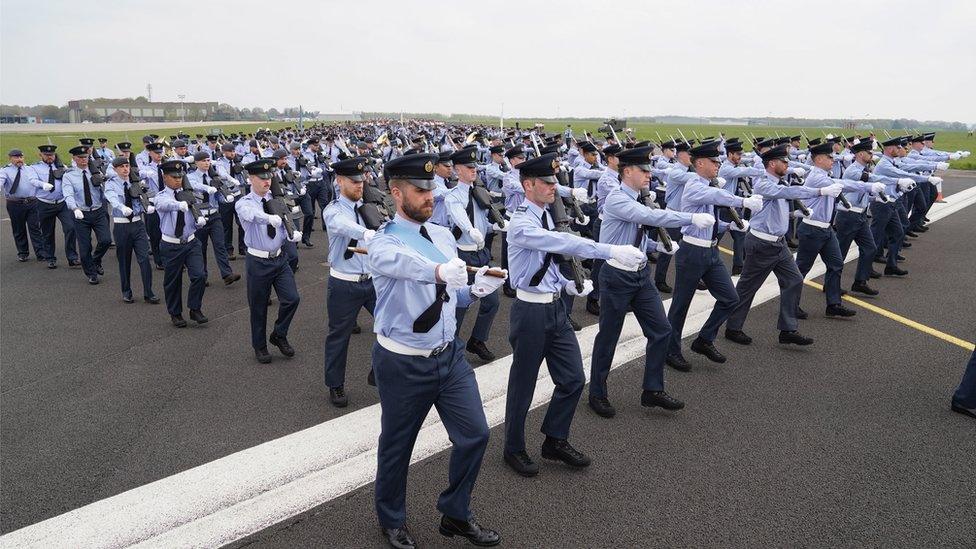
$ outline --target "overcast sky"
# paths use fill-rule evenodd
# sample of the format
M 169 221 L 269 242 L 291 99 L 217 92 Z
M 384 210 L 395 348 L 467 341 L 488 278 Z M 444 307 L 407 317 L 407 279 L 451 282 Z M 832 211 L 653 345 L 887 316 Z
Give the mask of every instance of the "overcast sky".
M 7 104 L 63 104 L 71 98 L 144 96 L 147 82 L 153 85 L 153 100 L 222 101 L 238 107 L 303 107 L 324 112 L 396 111 L 491 114 L 528 117 L 640 115 L 845 117 L 898 118 L 976 122 L 976 2 L 969 0 L 726 1 L 472 1 L 302 0 L 170 1 L 100 0 L 83 4 L 59 0 L 1 0 L 0 5 L 0 101 Z

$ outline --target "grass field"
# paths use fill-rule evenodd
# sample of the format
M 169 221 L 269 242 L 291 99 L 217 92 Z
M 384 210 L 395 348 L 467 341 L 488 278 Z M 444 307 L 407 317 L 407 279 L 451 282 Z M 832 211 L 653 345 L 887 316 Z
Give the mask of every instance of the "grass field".
M 37 146 L 50 141 L 57 145 L 62 157 L 67 156 L 67 150 L 76 145 L 79 137 L 106 137 L 111 145 L 126 140 L 133 142 L 137 150 L 141 150 L 141 137 L 148 132 L 143 130 L 105 132 L 99 131 L 98 125 L 90 125 L 84 132 L 60 133 L 0 133 L 0 150 L 5 155 L 10 148 L 19 148 L 25 151 L 29 162 L 36 158 Z M 632 123 L 631 127 L 638 138 L 656 141 L 679 136 L 679 130 L 688 138 L 716 136 L 723 131 L 727 137 L 738 136 L 748 143 L 753 135 L 796 135 L 802 133 L 800 128 L 760 126 L 738 126 L 692 125 L 679 126 L 644 123 Z M 150 132 L 165 136 L 177 134 L 180 129 L 188 134 L 207 133 L 211 128 L 220 127 L 225 133 L 238 132 L 250 132 L 259 127 L 281 128 L 287 126 L 294 126 L 295 122 L 234 123 L 212 122 L 204 125 L 189 125 L 183 128 L 155 129 Z M 537 122 L 546 124 L 546 132 L 563 132 L 567 123 L 571 123 L 576 136 L 581 136 L 584 130 L 596 132 L 603 122 L 598 120 L 506 119 L 504 124 L 511 127 L 518 121 L 523 128 L 530 127 Z M 948 151 L 963 150 L 976 150 L 976 139 L 969 138 L 965 132 L 937 132 L 935 148 Z M 833 128 L 802 128 L 802 132 L 812 138 L 828 133 L 841 134 L 852 134 L 858 132 Z M 976 170 L 976 156 L 951 162 L 951 168 Z M 485 119 L 484 123 L 498 124 L 496 120 Z M 884 138 L 885 133 L 879 130 L 878 135 Z M 858 130 L 863 136 L 868 133 L 863 130 Z

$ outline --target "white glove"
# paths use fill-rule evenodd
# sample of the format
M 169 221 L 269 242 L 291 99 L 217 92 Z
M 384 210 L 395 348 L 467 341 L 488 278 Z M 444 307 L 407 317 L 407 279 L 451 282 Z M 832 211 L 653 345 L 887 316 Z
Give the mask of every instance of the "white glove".
M 797 160 L 801 162 L 805 161 L 807 157 L 807 154 L 805 153 L 801 153 L 797 155 Z
M 322 168 L 316 167 L 309 171 L 310 175 L 313 179 L 321 177 L 323 175 L 323 171 Z
M 669 255 L 674 255 L 678 251 L 679 247 L 678 243 L 672 241 L 671 245 L 671 249 L 672 250 L 668 251 L 662 242 L 658 241 L 656 243 L 656 251 Z
M 475 243 L 479 248 L 483 246 L 485 242 L 484 236 L 479 229 L 473 227 L 467 232 L 471 239 L 475 241 Z
M 620 263 L 627 268 L 636 268 L 647 260 L 646 254 L 640 250 L 633 246 L 625 245 L 611 245 L 611 258 Z
M 151 214 L 155 213 L 156 210 L 154 206 L 150 205 L 146 207 L 146 212 L 147 214 Z
M 460 258 L 454 258 L 446 263 L 439 264 L 437 271 L 439 278 L 447 285 L 449 289 L 457 289 L 467 285 L 468 278 L 466 264 Z
M 590 220 L 589 216 L 583 215 L 582 219 L 579 219 L 575 221 L 580 225 L 588 225 Z
M 949 167 L 949 163 L 947 162 L 937 162 L 936 169 L 942 171 L 947 170 Z
M 307 191 L 306 187 L 301 187 L 299 191 L 299 195 L 305 195 Z
M 494 198 L 500 198 L 504 196 L 503 193 L 494 191 L 489 191 L 489 195 Z
M 376 234 L 376 230 L 365 230 L 361 239 L 360 239 L 363 244 L 368 244 Z
M 819 188 L 820 196 L 825 196 L 838 197 L 843 191 L 843 184 L 839 183 L 833 183 L 827 186 Z
M 54 189 L 54 185 L 45 182 L 45 183 L 42 184 L 42 189 L 45 191 L 51 191 Z
M 882 192 L 884 191 L 886 186 L 883 183 L 877 182 L 873 183 L 871 183 L 871 193 L 877 195 Z
M 281 217 L 277 215 L 272 215 L 274 216 L 269 216 L 268 224 L 276 228 L 280 228 L 282 225 L 282 221 Z
M 713 226 L 715 222 L 715 219 L 713 215 L 705 213 L 693 213 L 691 221 L 693 225 L 697 228 L 702 229 L 707 229 Z
M 914 185 L 914 181 L 909 178 L 899 178 L 897 184 L 899 190 L 903 191 L 907 191 L 911 189 Z
M 188 211 L 189 207 L 187 202 L 179 201 L 178 204 L 178 208 L 180 212 L 184 212 Z
M 300 211 L 300 206 L 297 205 L 293 207 L 292 206 L 291 211 L 293 213 L 299 213 Z
M 748 209 L 754 212 L 761 210 L 763 206 L 763 199 L 762 195 L 754 194 L 751 196 L 743 199 L 743 207 Z
M 795 218 L 797 219 L 801 219 L 809 217 L 803 210 L 796 209 L 798 210 L 793 210 L 791 215 Z
M 133 211 L 132 208 L 123 205 L 122 207 L 121 205 L 120 212 L 121 212 L 123 216 L 128 216 L 132 215 Z
M 491 226 L 493 231 L 498 232 L 506 232 L 507 230 L 507 224 L 503 227 L 498 224 L 499 223 L 495 223 Z
M 505 274 L 505 278 L 500 278 L 486 275 L 486 271 L 490 270 L 488 266 L 484 266 L 479 269 L 475 275 L 474 282 L 471 288 L 471 293 L 477 297 L 482 298 L 494 292 L 502 286 L 507 278 L 507 270 L 498 269 Z
M 301 231 L 295 230 L 292 234 L 292 235 L 286 238 L 290 242 L 296 243 L 300 241 L 302 237 L 302 235 Z
M 967 158 L 971 155 L 971 151 L 957 151 L 961 153 L 962 157 L 963 158 Z
M 201 216 L 201 217 L 196 218 L 195 222 L 198 227 L 201 227 L 206 225 L 207 224 L 207 220 L 205 217 Z
M 943 182 L 943 178 L 936 176 L 931 176 L 927 179 L 929 183 L 937 185 L 942 183 Z
M 949 159 L 952 160 L 957 160 L 963 157 L 963 155 L 959 152 L 954 152 L 949 155 Z
M 727 181 L 724 177 L 716 177 L 716 181 L 717 181 L 719 187 L 723 187 L 726 185 Z
M 564 288 L 569 296 L 585 296 L 592 292 L 593 288 L 593 283 L 591 279 L 586 279 L 583 284 L 583 288 L 580 292 L 573 281 L 569 281 L 565 284 Z
M 74 211 L 73 209 L 73 214 L 76 220 L 83 220 L 84 216 L 83 212 L 79 209 L 75 209 Z
M 737 224 L 733 222 L 729 226 L 730 230 L 741 232 L 747 232 L 749 228 L 749 221 L 745 219 L 741 220 L 743 225 L 740 229 Z
M 873 198 L 873 201 L 884 204 L 890 202 L 888 201 L 892 201 L 890 197 L 886 195 L 883 197 L 879 195 Z
M 854 155 L 850 153 L 847 153 L 842 156 L 843 161 L 848 162 L 852 162 L 854 159 Z
M 586 202 L 588 199 L 587 189 L 583 188 L 573 188 L 571 191 L 572 196 L 579 202 Z
M 803 177 L 805 176 L 807 172 L 804 168 L 796 167 L 798 168 L 792 168 L 794 174 L 802 178 Z

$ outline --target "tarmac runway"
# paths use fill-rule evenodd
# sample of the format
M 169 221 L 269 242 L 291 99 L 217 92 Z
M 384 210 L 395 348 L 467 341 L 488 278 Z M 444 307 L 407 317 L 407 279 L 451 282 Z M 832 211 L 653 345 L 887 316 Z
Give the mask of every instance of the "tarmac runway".
M 696 367 L 692 373 L 665 372 L 669 390 L 688 405 L 675 415 L 639 407 L 642 359 L 632 360 L 610 373 L 611 398 L 619 412 L 612 421 L 598 417 L 581 401 L 571 440 L 595 461 L 589 469 L 576 472 L 546 461 L 538 478 L 524 479 L 511 473 L 501 461 L 501 432 L 496 426 L 472 503 L 480 521 L 499 530 L 509 547 L 602 546 L 917 546 L 972 547 L 976 534 L 976 424 L 948 410 L 948 400 L 970 353 L 958 345 L 858 306 L 858 316 L 849 320 L 825 319 L 822 294 L 807 286 L 802 305 L 811 314 L 800 329 L 818 341 L 809 349 L 785 348 L 775 343 L 776 298 L 753 309 L 745 328 L 756 340 L 749 348 L 716 340 L 730 362 L 717 367 L 688 352 Z M 369 314 L 359 315 L 364 334 L 353 336 L 347 378 L 350 408 L 333 409 L 323 382 L 327 243 L 321 230 L 312 235 L 316 248 L 302 251 L 298 281 L 302 300 L 289 337 L 299 356 L 259 366 L 251 353 L 243 281 L 224 287 L 211 260 L 212 283 L 203 301 L 210 323 L 181 330 L 170 327 L 164 305 L 121 302 L 114 251 L 106 255 L 103 284 L 90 287 L 79 269 L 68 269 L 62 255 L 59 269 L 49 272 L 41 262 L 15 262 L 7 220 L 1 224 L 0 424 L 0 532 L 5 534 L 261 445 L 357 412 L 365 415 L 379 399 L 365 381 L 373 338 Z M 909 278 L 872 281 L 882 294 L 865 300 L 890 312 L 968 342 L 976 341 L 974 230 L 976 208 L 968 207 L 937 221 L 905 254 Z M 382 547 L 375 525 L 371 483 L 233 542 L 237 545 L 268 547 Z M 435 500 L 446 484 L 447 453 L 440 451 L 411 466 L 407 522 L 423 546 L 458 546 L 437 535 Z M 500 357 L 507 354 L 509 298 L 504 298 L 488 345 Z M 537 457 L 543 406 L 529 414 L 529 451 Z M 967 173 L 946 177 L 946 196 L 976 185 Z M 596 322 L 577 299 L 574 317 L 588 326 Z M 162 296 L 161 271 L 154 271 L 156 293 Z M 461 332 L 465 337 L 474 321 L 471 314 Z M 851 285 L 850 265 L 845 270 L 844 287 Z

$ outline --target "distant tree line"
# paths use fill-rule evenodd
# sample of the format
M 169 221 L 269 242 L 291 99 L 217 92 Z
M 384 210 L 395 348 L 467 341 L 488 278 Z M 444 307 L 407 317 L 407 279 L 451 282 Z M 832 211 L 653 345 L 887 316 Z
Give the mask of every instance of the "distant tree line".
M 196 120 L 227 121 L 265 121 L 284 118 L 298 118 L 300 112 L 297 107 L 291 107 L 280 110 L 275 108 L 265 109 L 261 107 L 243 108 L 238 108 L 225 103 L 220 103 L 213 115 L 208 117 L 204 116 L 202 111 L 197 111 L 197 116 L 191 111 L 189 118 Z M 0 104 L 0 116 L 32 116 L 41 121 L 49 121 L 65 123 L 69 121 L 69 110 L 67 106 L 45 105 L 24 106 Z M 148 98 L 142 96 L 134 98 L 113 99 L 101 98 L 95 98 L 91 101 L 110 101 L 114 102 L 123 101 L 135 104 L 149 104 Z M 82 121 L 102 121 L 103 117 L 90 110 L 84 110 L 82 114 Z M 302 114 L 306 118 L 315 118 L 320 111 L 306 111 Z

